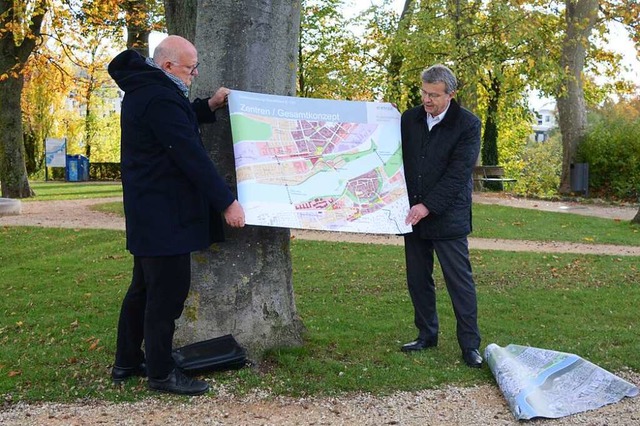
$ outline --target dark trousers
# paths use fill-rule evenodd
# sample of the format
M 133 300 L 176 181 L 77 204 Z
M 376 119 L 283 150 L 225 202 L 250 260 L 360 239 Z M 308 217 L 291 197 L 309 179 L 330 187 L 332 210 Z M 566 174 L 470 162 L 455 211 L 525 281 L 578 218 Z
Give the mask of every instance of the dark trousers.
M 457 323 L 457 339 L 461 348 L 479 348 L 480 342 L 480 334 L 477 322 L 477 299 L 475 285 L 473 280 L 468 248 L 468 241 L 466 237 L 449 240 L 433 240 L 421 239 L 416 231 L 404 236 L 408 288 L 414 308 L 415 315 L 414 320 L 419 332 L 419 337 L 428 340 L 437 340 L 439 324 L 436 308 L 436 291 L 433 277 L 434 259 L 434 250 L 438 258 L 452 303 Z
M 175 365 L 172 356 L 172 346 L 176 320 L 180 317 L 190 288 L 191 270 L 190 254 L 172 256 L 158 257 L 142 257 L 134 256 L 134 263 L 132 281 L 123 301 L 119 319 L 115 365 L 122 367 L 135 367 L 146 359 L 148 377 L 154 378 L 164 378 L 173 370 Z M 144 339 L 145 352 L 141 347 Z

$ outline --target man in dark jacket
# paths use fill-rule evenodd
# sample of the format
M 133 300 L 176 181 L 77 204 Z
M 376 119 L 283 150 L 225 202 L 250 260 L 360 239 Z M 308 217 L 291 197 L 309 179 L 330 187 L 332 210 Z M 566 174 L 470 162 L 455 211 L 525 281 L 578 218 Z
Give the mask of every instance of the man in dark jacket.
M 401 131 L 404 167 L 411 207 L 406 219 L 414 231 L 404 236 L 408 287 L 415 311 L 414 321 L 419 333 L 417 339 L 402 346 L 401 350 L 407 352 L 423 350 L 437 345 L 439 324 L 436 309 L 436 295 L 433 277 L 434 251 L 437 255 L 452 302 L 457 322 L 457 337 L 465 363 L 471 367 L 481 367 L 482 358 L 479 352 L 480 335 L 477 323 L 477 300 L 469 256 L 467 235 L 471 232 L 472 171 L 479 153 L 481 125 L 479 119 L 470 112 L 460 107 L 453 98 L 458 83 L 451 70 L 442 65 L 433 65 L 422 72 L 422 104 L 403 113 L 401 120 Z
M 181 315 L 190 285 L 191 273 L 190 252 L 208 248 L 212 243 L 223 240 L 221 212 L 229 226 L 244 227 L 244 212 L 224 180 L 220 177 L 201 142 L 198 123 L 215 121 L 215 110 L 225 105 L 229 90 L 221 87 L 211 98 L 189 102 L 188 91 L 192 80 L 198 73 L 197 50 L 188 40 L 177 36 L 168 36 L 154 50 L 154 59 L 146 58 L 131 50 L 123 51 L 109 64 L 108 72 L 125 93 L 121 111 L 121 166 L 127 242 L 127 247 L 134 257 L 132 282 L 122 304 L 119 322 L 115 362 L 112 372 L 112 380 L 118 384 L 130 377 L 147 375 L 149 389 L 180 394 L 197 395 L 208 391 L 208 383 L 185 376 L 176 368 L 172 356 L 172 344 L 176 319 Z

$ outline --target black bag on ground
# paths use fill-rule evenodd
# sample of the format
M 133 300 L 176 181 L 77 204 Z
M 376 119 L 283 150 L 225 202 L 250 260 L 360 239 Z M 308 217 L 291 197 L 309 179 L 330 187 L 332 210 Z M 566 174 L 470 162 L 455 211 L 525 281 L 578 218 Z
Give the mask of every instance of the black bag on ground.
M 195 374 L 214 371 L 221 371 L 242 368 L 247 362 L 245 349 L 240 346 L 231 334 L 187 345 L 173 350 L 172 354 L 178 368 L 187 374 Z

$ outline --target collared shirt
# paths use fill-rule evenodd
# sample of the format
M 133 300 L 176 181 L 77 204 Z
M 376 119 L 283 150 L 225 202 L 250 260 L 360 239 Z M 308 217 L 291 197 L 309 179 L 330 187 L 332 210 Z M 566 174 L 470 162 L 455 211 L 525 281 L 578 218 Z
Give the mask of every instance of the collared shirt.
M 449 103 L 444 111 L 440 114 L 434 117 L 429 113 L 427 113 L 426 118 L 426 123 L 429 129 L 430 132 L 431 130 L 435 124 L 439 123 L 444 117 L 449 108 L 450 103 Z

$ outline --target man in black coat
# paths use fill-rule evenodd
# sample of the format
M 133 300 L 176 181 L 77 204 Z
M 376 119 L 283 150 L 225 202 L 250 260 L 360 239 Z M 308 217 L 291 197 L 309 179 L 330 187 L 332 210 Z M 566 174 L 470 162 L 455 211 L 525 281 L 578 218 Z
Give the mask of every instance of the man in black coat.
M 191 274 L 190 252 L 208 248 L 212 243 L 223 240 L 221 213 L 231 227 L 244 227 L 244 212 L 234 195 L 214 167 L 200 139 L 199 123 L 215 121 L 215 110 L 225 105 L 229 89 L 221 88 L 210 98 L 189 102 L 188 92 L 193 78 L 198 75 L 198 58 L 196 48 L 186 39 L 176 36 L 168 36 L 156 47 L 153 59 L 144 57 L 132 50 L 123 51 L 109 64 L 108 72 L 125 93 L 121 111 L 121 165 L 127 246 L 134 258 L 132 282 L 124 298 L 119 319 L 116 355 L 112 375 L 113 382 L 120 383 L 132 376 L 148 376 L 149 389 L 179 394 L 196 395 L 207 392 L 208 383 L 185 376 L 176 368 L 172 356 L 172 344 L 176 319 L 181 315 L 190 286 Z
M 480 334 L 477 322 L 477 299 L 469 256 L 467 235 L 471 232 L 472 173 L 480 148 L 481 123 L 475 115 L 459 106 L 454 99 L 457 81 L 451 70 L 441 64 L 423 70 L 421 91 L 423 104 L 403 112 L 401 120 L 401 130 L 404 167 L 411 207 L 405 222 L 413 226 L 413 232 L 404 235 L 408 287 L 415 313 L 414 320 L 419 333 L 417 339 L 402 346 L 401 351 L 406 352 L 423 350 L 437 345 L 439 324 L 436 309 L 436 295 L 433 275 L 434 251 L 438 258 L 451 299 L 457 322 L 457 338 L 465 363 L 471 367 L 482 367 L 482 358 L 479 352 Z

